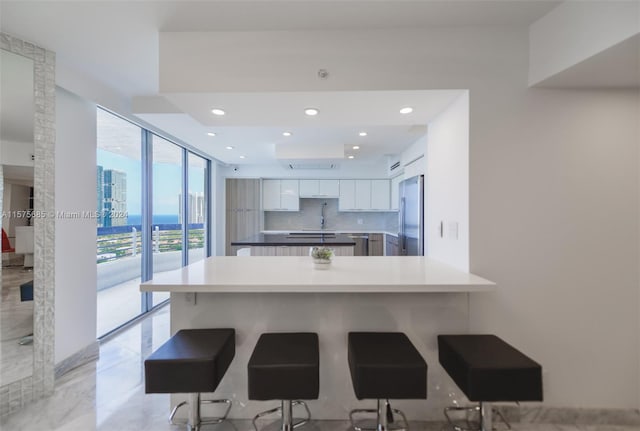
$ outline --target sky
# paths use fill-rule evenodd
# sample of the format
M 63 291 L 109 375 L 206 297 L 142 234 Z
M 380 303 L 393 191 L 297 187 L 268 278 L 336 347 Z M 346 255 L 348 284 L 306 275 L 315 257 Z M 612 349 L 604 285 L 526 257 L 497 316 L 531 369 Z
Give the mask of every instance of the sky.
M 97 108 L 97 164 L 106 169 L 116 169 L 126 173 L 127 181 L 127 212 L 131 215 L 141 215 L 141 150 L 142 130 L 139 126 L 99 108 Z M 179 215 L 179 196 L 181 192 L 181 168 L 182 148 L 158 136 L 153 135 L 152 139 L 153 157 L 156 161 L 153 165 L 153 186 L 152 203 L 154 215 Z M 191 165 L 204 166 L 203 159 L 190 154 L 189 159 L 189 191 L 204 193 L 204 167 L 195 167 Z
M 153 168 L 153 214 L 178 214 L 178 197 L 181 191 L 181 168 L 178 164 L 154 163 Z M 97 153 L 97 164 L 103 166 L 104 169 L 115 169 L 125 172 L 127 176 L 127 210 L 130 215 L 141 215 L 141 161 L 133 159 L 98 148 Z M 190 167 L 191 172 L 189 184 L 190 192 L 204 192 L 204 173 L 201 169 Z

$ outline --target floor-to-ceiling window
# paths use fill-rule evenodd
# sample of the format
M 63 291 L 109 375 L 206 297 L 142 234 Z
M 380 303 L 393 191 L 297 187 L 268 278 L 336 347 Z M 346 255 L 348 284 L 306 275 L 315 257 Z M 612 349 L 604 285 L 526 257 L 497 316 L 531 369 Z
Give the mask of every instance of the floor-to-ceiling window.
M 141 144 L 142 128 L 98 108 L 97 113 L 97 253 L 97 286 L 98 290 L 97 317 L 97 336 L 102 335 L 139 315 L 141 310 L 141 295 L 139 289 L 142 268 L 140 240 L 142 205 L 141 158 L 142 148 Z
M 172 142 L 102 109 L 98 109 L 97 116 L 97 208 L 99 215 L 97 220 L 98 308 L 97 336 L 102 336 L 118 328 L 136 317 L 169 299 L 169 293 L 140 293 L 139 284 L 162 272 L 178 269 L 187 263 L 199 260 L 210 254 L 207 238 L 208 178 L 208 160 Z
M 182 219 L 183 195 L 183 149 L 176 145 L 153 134 L 152 139 L 152 213 L 153 273 L 155 274 L 179 268 L 183 265 L 183 227 L 184 223 Z M 153 306 L 168 298 L 168 293 L 156 291 L 153 295 Z
M 208 200 L 204 198 L 207 194 L 207 181 L 208 175 L 207 164 L 207 160 L 192 153 L 188 153 L 187 165 L 188 167 L 188 201 L 186 202 L 189 215 L 188 224 L 188 263 L 193 263 L 203 259 L 208 255 L 207 250 L 207 216 Z

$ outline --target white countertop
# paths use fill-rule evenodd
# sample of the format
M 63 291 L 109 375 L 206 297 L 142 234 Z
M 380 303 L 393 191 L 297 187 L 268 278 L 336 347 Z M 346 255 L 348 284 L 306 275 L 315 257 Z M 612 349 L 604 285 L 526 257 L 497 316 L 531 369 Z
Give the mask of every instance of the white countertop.
M 429 293 L 490 291 L 495 289 L 495 283 L 469 273 L 461 271 L 425 257 L 415 256 L 392 257 L 350 256 L 335 256 L 328 271 L 315 269 L 309 256 L 258 257 L 215 256 L 180 269 L 158 274 L 151 281 L 141 284 L 140 291 L 201 292 L 249 293 L 253 292 L 294 293 L 401 293 L 418 292 Z

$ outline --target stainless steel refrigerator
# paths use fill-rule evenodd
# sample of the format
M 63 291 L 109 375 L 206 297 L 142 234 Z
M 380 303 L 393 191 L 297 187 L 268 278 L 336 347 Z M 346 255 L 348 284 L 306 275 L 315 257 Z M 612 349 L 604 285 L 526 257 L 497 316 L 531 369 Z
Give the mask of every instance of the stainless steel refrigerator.
M 424 233 L 423 220 L 424 222 L 424 175 L 420 175 L 406 179 L 399 184 L 399 197 L 400 201 L 399 206 L 399 254 L 402 256 L 420 256 L 424 255 L 423 243 Z

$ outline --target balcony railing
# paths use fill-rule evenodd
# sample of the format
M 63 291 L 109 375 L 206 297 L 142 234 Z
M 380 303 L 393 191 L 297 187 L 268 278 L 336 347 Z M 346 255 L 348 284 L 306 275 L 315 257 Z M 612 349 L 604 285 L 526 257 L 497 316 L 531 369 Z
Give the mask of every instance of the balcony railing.
M 141 225 L 127 225 L 125 226 L 101 227 L 97 228 L 97 264 L 116 260 L 127 257 L 136 257 L 141 251 Z M 183 249 L 182 238 L 182 224 L 154 224 L 152 234 L 152 247 L 153 253 L 175 252 Z M 205 233 L 204 224 L 200 223 L 188 224 L 188 249 L 195 249 L 204 248 L 205 242 Z

